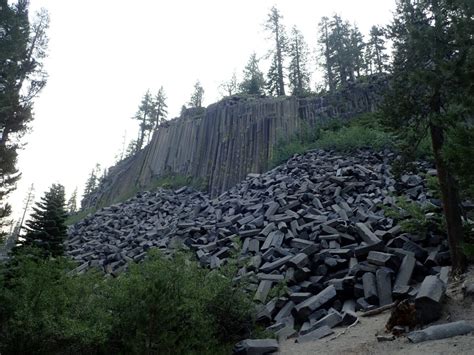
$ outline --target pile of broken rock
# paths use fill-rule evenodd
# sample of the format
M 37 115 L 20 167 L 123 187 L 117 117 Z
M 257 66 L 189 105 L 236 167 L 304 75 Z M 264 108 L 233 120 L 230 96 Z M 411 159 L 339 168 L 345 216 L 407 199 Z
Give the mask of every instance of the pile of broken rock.
M 99 267 L 106 273 L 116 277 L 129 263 L 143 260 L 149 248 L 160 248 L 165 254 L 177 249 L 192 250 L 203 267 L 218 268 L 230 257 L 237 257 L 242 266 L 236 279 L 245 278 L 258 306 L 257 317 L 259 322 L 266 323 L 279 340 L 295 335 L 300 342 L 327 336 L 338 324 L 352 324 L 357 318 L 355 311 L 366 311 L 407 298 L 415 299 L 420 323 L 426 323 L 439 316 L 440 305 L 446 285 L 449 261 L 449 253 L 445 237 L 438 235 L 422 236 L 403 233 L 396 221 L 385 214 L 385 207 L 395 207 L 395 195 L 404 195 L 418 203 L 438 208 L 440 204 L 427 190 L 421 174 L 436 174 L 427 163 L 416 163 L 418 174 L 403 175 L 397 182 L 391 172 L 391 164 L 395 158 L 394 153 L 362 150 L 347 156 L 328 151 L 317 150 L 293 157 L 286 163 L 264 174 L 250 174 L 246 180 L 214 199 L 203 193 L 185 187 L 175 191 L 161 190 L 141 193 L 128 201 L 105 208 L 70 227 L 66 253 L 78 262 L 77 273 L 92 267 Z

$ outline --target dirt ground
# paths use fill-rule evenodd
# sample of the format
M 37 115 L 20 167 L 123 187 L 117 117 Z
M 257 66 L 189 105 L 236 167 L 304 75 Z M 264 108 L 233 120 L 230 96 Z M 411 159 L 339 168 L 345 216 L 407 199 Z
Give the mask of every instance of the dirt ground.
M 378 342 L 375 335 L 384 334 L 385 325 L 390 315 L 390 310 L 382 314 L 366 318 L 360 317 L 360 323 L 346 330 L 344 327 L 334 328 L 335 334 L 319 340 L 301 344 L 295 343 L 295 339 L 289 339 L 280 344 L 280 354 L 336 354 L 351 355 L 374 354 L 393 355 L 398 354 L 402 355 L 421 354 L 437 355 L 452 354 L 462 355 L 466 354 L 474 355 L 474 333 L 463 336 L 459 336 L 451 338 L 414 344 L 410 343 L 404 336 L 392 341 Z M 433 324 L 445 323 L 450 321 L 465 320 L 474 325 L 474 304 L 472 300 L 463 298 L 461 287 L 464 281 L 474 282 L 474 266 L 459 280 L 452 280 L 448 288 L 442 319 Z M 345 330 L 345 333 L 337 336 Z

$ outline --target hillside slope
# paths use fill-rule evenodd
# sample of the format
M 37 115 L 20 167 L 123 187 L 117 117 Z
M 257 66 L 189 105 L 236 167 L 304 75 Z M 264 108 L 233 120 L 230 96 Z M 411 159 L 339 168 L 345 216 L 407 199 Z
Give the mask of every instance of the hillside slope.
M 429 275 L 446 274 L 441 267 L 449 264 L 449 253 L 445 237 L 434 232 L 430 235 L 402 233 L 397 221 L 385 214 L 386 207 L 396 208 L 394 195 L 401 194 L 419 204 L 439 210 L 439 202 L 430 195 L 421 175 L 405 175 L 397 182 L 391 172 L 391 164 L 396 155 L 389 152 L 355 151 L 350 156 L 319 150 L 295 156 L 286 163 L 264 174 L 250 174 L 248 178 L 213 200 L 209 195 L 185 187 L 175 191 L 159 189 L 155 192 L 144 192 L 125 202 L 105 208 L 72 227 L 67 245 L 68 254 L 80 264 L 76 271 L 81 272 L 91 267 L 97 267 L 114 276 L 126 269 L 129 262 L 144 260 L 149 248 L 160 248 L 165 254 L 177 249 L 192 250 L 202 266 L 214 269 L 231 260 L 238 262 L 240 276 L 249 280 L 248 289 L 261 306 L 258 317 L 262 321 L 284 322 L 284 328 L 294 331 L 293 324 L 303 325 L 303 335 L 313 327 L 318 317 L 324 317 L 328 312 L 341 311 L 343 303 L 350 301 L 351 307 L 366 310 L 389 303 L 396 298 L 416 295 L 418 291 L 416 285 Z M 419 171 L 433 173 L 427 163 L 417 163 Z M 285 292 L 282 281 L 289 287 Z

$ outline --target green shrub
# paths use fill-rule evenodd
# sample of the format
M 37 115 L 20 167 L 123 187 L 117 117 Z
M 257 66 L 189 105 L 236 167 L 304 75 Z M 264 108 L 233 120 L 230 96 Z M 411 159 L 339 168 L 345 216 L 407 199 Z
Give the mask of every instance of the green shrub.
M 427 236 L 429 231 L 440 233 L 444 230 L 442 216 L 438 211 L 434 211 L 434 206 L 426 205 L 422 205 L 419 203 L 411 200 L 404 196 L 403 196 L 396 199 L 396 206 L 385 208 L 385 214 L 390 217 L 398 221 L 403 232 L 411 233 L 416 235 Z
M 371 148 L 375 150 L 380 150 L 386 148 L 392 148 L 393 146 L 391 138 L 387 133 L 374 129 L 358 125 L 352 125 L 343 127 L 336 131 L 328 130 L 322 131 L 320 137 L 312 146 L 312 148 L 329 149 L 333 149 L 339 151 L 353 151 L 362 148 Z
M 29 256 L 19 255 L 7 268 L 2 270 L 0 297 L 1 301 L 0 328 L 0 353 L 9 354 L 48 354 L 62 352 L 70 352 L 75 353 L 95 351 L 105 344 L 111 329 L 111 319 L 106 307 L 107 299 L 101 288 L 96 286 L 103 282 L 102 276 L 92 273 L 78 277 L 68 276 L 67 272 L 71 270 L 73 265 L 62 258 L 55 260 L 43 260 Z
M 311 127 L 308 125 L 303 125 L 298 133 L 288 141 L 280 140 L 273 149 L 270 165 L 272 167 L 281 164 L 290 158 L 295 154 L 301 154 L 312 149 L 331 149 L 339 151 L 352 151 L 362 148 L 371 148 L 376 150 L 380 150 L 384 148 L 394 148 L 393 138 L 390 134 L 383 131 L 380 127 L 377 113 L 368 113 L 347 121 L 335 119 L 329 121 L 316 127 Z
M 237 335 L 239 329 L 247 319 L 251 323 L 251 311 L 247 300 L 242 292 L 233 288 L 228 278 L 217 272 L 210 272 L 201 268 L 194 262 L 189 261 L 185 256 L 179 255 L 173 260 L 165 259 L 156 254 L 151 254 L 148 260 L 139 265 L 132 265 L 129 273 L 121 275 L 114 284 L 114 300 L 112 313 L 117 322 L 114 328 L 114 343 L 119 344 L 119 349 L 134 353 L 203 353 L 214 353 L 227 350 L 225 343 Z
M 54 353 L 129 354 L 156 353 L 165 354 L 211 354 L 228 353 L 232 345 L 240 339 L 251 334 L 254 328 L 253 307 L 250 296 L 234 285 L 231 278 L 219 271 L 205 270 L 185 255 L 178 255 L 174 258 L 165 258 L 152 251 L 142 264 L 132 264 L 129 271 L 114 279 L 106 278 L 94 272 L 78 275 L 71 275 L 74 265 L 65 259 L 43 260 L 27 255 L 18 255 L 0 274 L 0 354 L 25 353 L 49 354 Z

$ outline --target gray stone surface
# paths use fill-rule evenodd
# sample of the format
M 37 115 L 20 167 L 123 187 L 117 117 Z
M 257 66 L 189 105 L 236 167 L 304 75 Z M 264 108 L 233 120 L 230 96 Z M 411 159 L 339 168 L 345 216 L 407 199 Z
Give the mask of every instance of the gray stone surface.
M 399 297 L 415 297 L 417 289 L 400 289 L 423 280 L 428 274 L 442 274 L 438 264 L 446 265 L 439 256 L 448 252 L 446 243 L 434 246 L 431 240 L 401 233 L 394 220 L 386 216 L 382 205 L 393 206 L 393 192 L 404 193 L 409 186 L 393 178 L 390 163 L 397 156 L 387 151 L 376 153 L 362 149 L 349 156 L 318 150 L 302 155 L 296 155 L 282 165 L 266 173 L 252 174 L 229 190 L 216 197 L 185 187 L 174 191 L 162 189 L 140 193 L 125 202 L 107 207 L 89 216 L 69 229 L 69 238 L 66 243 L 67 254 L 78 264 L 76 272 L 85 272 L 88 268 L 95 267 L 114 277 L 127 270 L 129 263 L 144 261 L 150 250 L 157 249 L 168 256 L 179 250 L 195 253 L 197 262 L 204 268 L 217 269 L 235 257 L 241 265 L 234 281 L 245 280 L 245 288 L 260 305 L 257 318 L 265 323 L 278 322 L 295 317 L 298 323 L 308 322 L 312 326 L 325 315 L 319 313 L 332 307 L 340 311 L 345 324 L 356 320 L 353 308 L 341 311 L 346 300 L 357 301 L 357 309 L 367 310 L 389 301 L 388 283 L 392 280 L 382 270 L 393 269 L 396 274 L 395 289 L 400 291 Z M 275 286 L 284 284 L 288 287 L 281 297 L 269 298 Z M 429 252 L 437 251 L 436 263 L 423 264 Z M 423 172 L 430 166 L 425 163 L 416 163 L 418 171 Z M 418 190 L 425 194 L 424 201 L 429 201 L 422 181 Z M 364 295 L 373 305 L 367 304 Z
M 240 355 L 262 355 L 279 351 L 279 346 L 277 340 L 273 339 L 247 339 L 238 343 L 234 346 L 233 353 Z
M 376 275 L 377 292 L 379 299 L 379 305 L 382 306 L 390 304 L 393 302 L 392 295 L 391 275 L 392 273 L 391 271 L 383 268 L 377 270 Z
M 449 323 L 431 326 L 422 330 L 412 332 L 407 335 L 407 337 L 410 341 L 414 343 L 418 343 L 431 340 L 438 340 L 471 333 L 474 331 L 474 326 L 470 324 L 465 321 L 458 321 Z
M 442 307 L 442 302 L 445 295 L 446 287 L 444 283 L 435 275 L 429 275 L 424 280 L 421 285 L 415 300 L 415 305 L 418 321 L 422 324 L 427 324 L 440 318 Z
M 297 343 L 304 343 L 306 342 L 318 340 L 334 333 L 334 332 L 331 328 L 327 326 L 323 326 L 323 327 L 318 328 L 307 334 L 298 337 L 296 340 Z
M 322 291 L 316 295 L 311 297 L 303 302 L 295 306 L 295 310 L 297 314 L 300 319 L 306 319 L 310 314 L 331 301 L 336 298 L 336 291 L 333 285 L 326 288 Z
M 416 259 L 412 256 L 407 255 L 403 259 L 397 275 L 396 279 L 394 283 L 394 286 L 404 286 L 409 285 L 415 266 Z
M 373 305 L 377 305 L 379 301 L 379 296 L 377 290 L 377 286 L 375 274 L 368 272 L 364 274 L 362 278 L 364 291 L 364 297 L 367 301 L 368 302 Z

